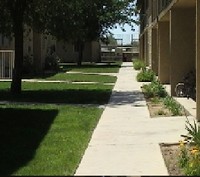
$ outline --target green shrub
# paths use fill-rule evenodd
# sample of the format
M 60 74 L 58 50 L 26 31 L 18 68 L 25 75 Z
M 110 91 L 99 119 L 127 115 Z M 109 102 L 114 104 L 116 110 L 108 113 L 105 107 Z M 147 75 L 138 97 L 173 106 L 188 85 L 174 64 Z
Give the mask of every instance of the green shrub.
M 164 102 L 165 106 L 169 109 L 174 116 L 181 115 L 182 115 L 182 109 L 181 105 L 176 102 L 172 97 L 168 96 L 164 99 Z
M 166 96 L 167 94 L 164 87 L 163 86 L 159 81 L 153 80 L 150 84 L 146 85 L 143 85 L 143 89 L 145 93 L 145 95 L 149 98 L 155 97 L 162 98 Z
M 158 97 L 153 97 L 151 100 L 152 103 L 157 104 L 161 102 L 161 99 Z
M 186 125 L 186 129 L 188 132 L 188 133 L 192 138 L 192 139 L 196 146 L 198 146 L 200 150 L 200 127 L 200 126 L 195 123 L 195 122 L 194 120 L 194 125 L 191 124 L 187 118 Z
M 162 84 L 158 81 L 155 80 L 150 83 L 152 84 L 150 84 L 154 93 L 154 96 L 160 97 L 161 98 L 166 97 L 167 93 L 165 89 Z
M 154 93 L 150 84 L 147 85 L 146 83 L 145 85 L 142 86 L 144 87 L 142 87 L 146 97 L 149 98 L 150 98 L 154 97 Z
M 185 175 L 190 176 L 200 176 L 200 137 L 200 129 L 198 125 L 194 122 L 194 125 L 191 124 L 187 118 L 186 125 L 186 130 L 188 131 L 189 137 L 190 135 L 192 139 L 186 145 L 182 143 L 180 143 L 180 153 L 178 157 L 180 167 L 181 167 L 185 174 Z
M 178 158 L 179 166 L 182 168 L 186 167 L 189 161 L 189 157 L 188 148 L 183 142 L 184 141 L 180 141 L 179 150 L 180 148 L 180 153 Z
M 155 74 L 152 70 L 148 70 L 144 69 L 139 73 L 137 75 L 137 81 L 140 82 L 150 82 L 154 80 L 155 80 Z
M 145 68 L 145 64 L 142 60 L 138 59 L 133 61 L 133 66 L 135 70 L 145 69 L 143 68 Z

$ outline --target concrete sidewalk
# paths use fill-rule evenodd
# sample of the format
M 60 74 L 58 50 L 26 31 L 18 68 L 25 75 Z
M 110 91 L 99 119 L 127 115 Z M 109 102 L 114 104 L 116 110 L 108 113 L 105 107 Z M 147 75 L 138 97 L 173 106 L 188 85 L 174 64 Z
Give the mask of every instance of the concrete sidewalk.
M 113 90 L 109 103 L 105 109 L 99 122 L 94 132 L 88 147 L 77 170 L 75 175 L 80 175 L 84 176 L 89 175 L 121 175 L 126 176 L 157 175 L 168 175 L 168 173 L 160 150 L 159 143 L 172 143 L 177 142 L 181 139 L 180 134 L 186 134 L 185 125 L 185 117 L 154 118 L 150 118 L 148 109 L 144 98 L 140 88 L 143 83 L 139 83 L 135 80 L 137 71 L 134 71 L 131 62 L 123 63 L 123 64 L 119 72 L 117 81 Z M 193 119 L 193 116 L 188 118 Z

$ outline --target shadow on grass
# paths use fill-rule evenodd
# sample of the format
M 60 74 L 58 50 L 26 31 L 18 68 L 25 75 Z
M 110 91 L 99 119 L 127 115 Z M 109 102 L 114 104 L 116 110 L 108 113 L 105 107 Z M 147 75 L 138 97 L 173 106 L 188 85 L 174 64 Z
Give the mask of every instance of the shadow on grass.
M 0 108 L 0 142 L 1 140 L 0 147 L 0 171 L 1 175 L 10 175 L 14 172 L 19 168 L 27 164 L 34 156 L 35 152 L 39 145 L 42 140 L 47 133 L 51 125 L 58 113 L 58 110 L 48 110 L 28 109 Z
M 57 103 L 76 104 L 105 104 L 109 101 L 110 95 L 112 91 L 110 89 L 102 90 L 90 90 L 84 89 L 76 90 L 72 89 L 69 89 L 65 90 L 44 90 L 28 91 L 24 91 L 18 96 L 12 96 L 9 91 L 0 91 L 0 100 L 13 101 L 29 102 L 48 103 Z
M 70 71 L 74 69 L 80 69 L 84 68 L 87 69 L 91 68 L 98 69 L 113 68 L 118 68 L 116 69 L 120 68 L 120 65 L 118 64 L 102 63 L 99 64 L 87 65 L 86 64 L 81 66 L 71 65 L 63 65 L 63 67 L 61 71 L 65 72 Z
M 114 62 L 103 62 L 99 63 L 83 64 L 81 66 L 77 66 L 77 64 L 75 63 L 64 63 L 60 64 L 61 67 L 58 72 L 49 72 L 51 73 L 47 72 L 42 74 L 36 75 L 24 75 L 24 77 L 22 78 L 27 79 L 35 78 L 38 79 L 45 79 L 53 76 L 59 73 L 65 73 L 75 69 L 100 69 L 111 68 L 115 68 L 119 69 L 121 67 L 120 64 L 118 64 Z

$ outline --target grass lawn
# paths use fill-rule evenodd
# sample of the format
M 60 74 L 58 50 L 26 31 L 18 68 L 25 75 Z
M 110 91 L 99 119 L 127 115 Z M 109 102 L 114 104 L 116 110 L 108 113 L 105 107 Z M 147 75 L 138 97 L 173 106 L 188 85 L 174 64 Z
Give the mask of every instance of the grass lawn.
M 101 115 L 103 110 L 93 107 L 64 106 L 48 105 L 34 105 L 34 107 L 29 105 L 18 106 L 14 105 L 0 105 L 0 137 L 1 141 L 0 148 L 0 171 L 1 175 L 73 175 L 79 163 L 93 131 Z
M 40 83 L 22 82 L 22 94 L 16 97 L 10 93 L 10 82 L 0 82 L 0 100 L 28 102 L 33 103 L 24 105 L 14 104 L 0 104 L 0 137 L 1 141 L 0 148 L 0 175 L 74 175 L 90 139 L 93 131 L 97 124 L 103 110 L 93 104 L 105 104 L 108 102 L 113 86 L 104 85 L 105 82 L 115 82 L 117 78 L 112 76 L 86 75 L 79 74 L 73 75 L 64 74 L 66 70 L 74 71 L 95 72 L 118 72 L 120 65 L 110 67 L 100 66 L 91 66 L 87 65 L 78 69 L 77 66 L 63 67 L 63 73 L 59 73 L 48 77 L 43 77 L 47 79 L 82 81 L 90 81 L 99 82 L 99 84 L 79 84 L 57 83 Z M 63 105 L 69 103 L 78 105 Z M 44 104 L 37 104 L 32 102 L 38 102 Z M 55 103 L 65 103 L 56 105 Z M 87 104 L 92 104 L 88 107 Z M 45 104 L 47 103 L 52 103 L 54 104 Z
M 115 62 L 109 65 L 97 65 L 93 63 L 89 64 L 88 63 L 78 67 L 75 63 L 66 63 L 62 65 L 61 64 L 60 71 L 57 73 L 45 73 L 41 75 L 35 76 L 24 76 L 24 78 L 33 78 L 37 79 L 54 80 L 63 80 L 71 82 L 90 82 L 109 83 L 115 83 L 117 78 L 115 76 L 92 74 L 93 73 L 118 73 L 119 69 L 121 66 L 121 62 Z M 71 73 L 67 73 L 67 71 L 72 71 L 86 73 L 91 73 L 91 74 Z
M 15 96 L 11 95 L 9 90 L 10 86 L 10 82 L 0 82 L 0 100 L 21 101 L 31 102 L 50 103 L 60 103 L 81 104 L 104 104 L 108 102 L 113 86 L 109 86 L 100 84 L 77 84 L 57 83 L 35 83 L 23 82 L 22 87 L 22 94 L 18 96 Z
M 59 72 L 61 73 L 58 73 L 54 75 L 48 75 L 50 76 L 46 75 L 41 77 L 37 77 L 37 79 L 54 80 L 65 80 L 71 82 L 91 82 L 108 83 L 115 83 L 117 78 L 118 77 L 112 76 L 108 76 L 92 74 L 73 74 L 65 73 Z
M 106 65 L 101 64 L 103 65 L 98 65 L 94 63 L 82 63 L 84 64 L 80 67 L 78 67 L 75 63 L 71 64 L 70 63 L 66 63 L 63 65 L 60 66 L 64 68 L 61 69 L 66 72 L 67 71 L 76 71 L 80 72 L 95 73 L 118 73 L 120 67 L 122 62 L 113 62 L 108 65 L 104 64 Z

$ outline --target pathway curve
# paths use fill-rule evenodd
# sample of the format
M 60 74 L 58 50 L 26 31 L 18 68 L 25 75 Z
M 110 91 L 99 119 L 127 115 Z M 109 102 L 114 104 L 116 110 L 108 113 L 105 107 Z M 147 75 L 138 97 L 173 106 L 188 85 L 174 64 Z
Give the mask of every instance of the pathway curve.
M 75 175 L 121 175 L 125 176 L 136 175 L 168 175 L 168 173 L 160 150 L 159 143 L 172 143 L 180 141 L 180 135 L 186 133 L 185 126 L 185 117 L 150 118 L 146 103 L 140 88 L 143 83 L 138 83 L 135 79 L 137 71 L 134 71 L 131 62 L 125 62 L 119 70 L 118 78 L 112 93 L 109 103 L 105 109 L 97 126 L 87 149 L 77 170 Z M 188 118 L 193 119 L 193 116 Z

